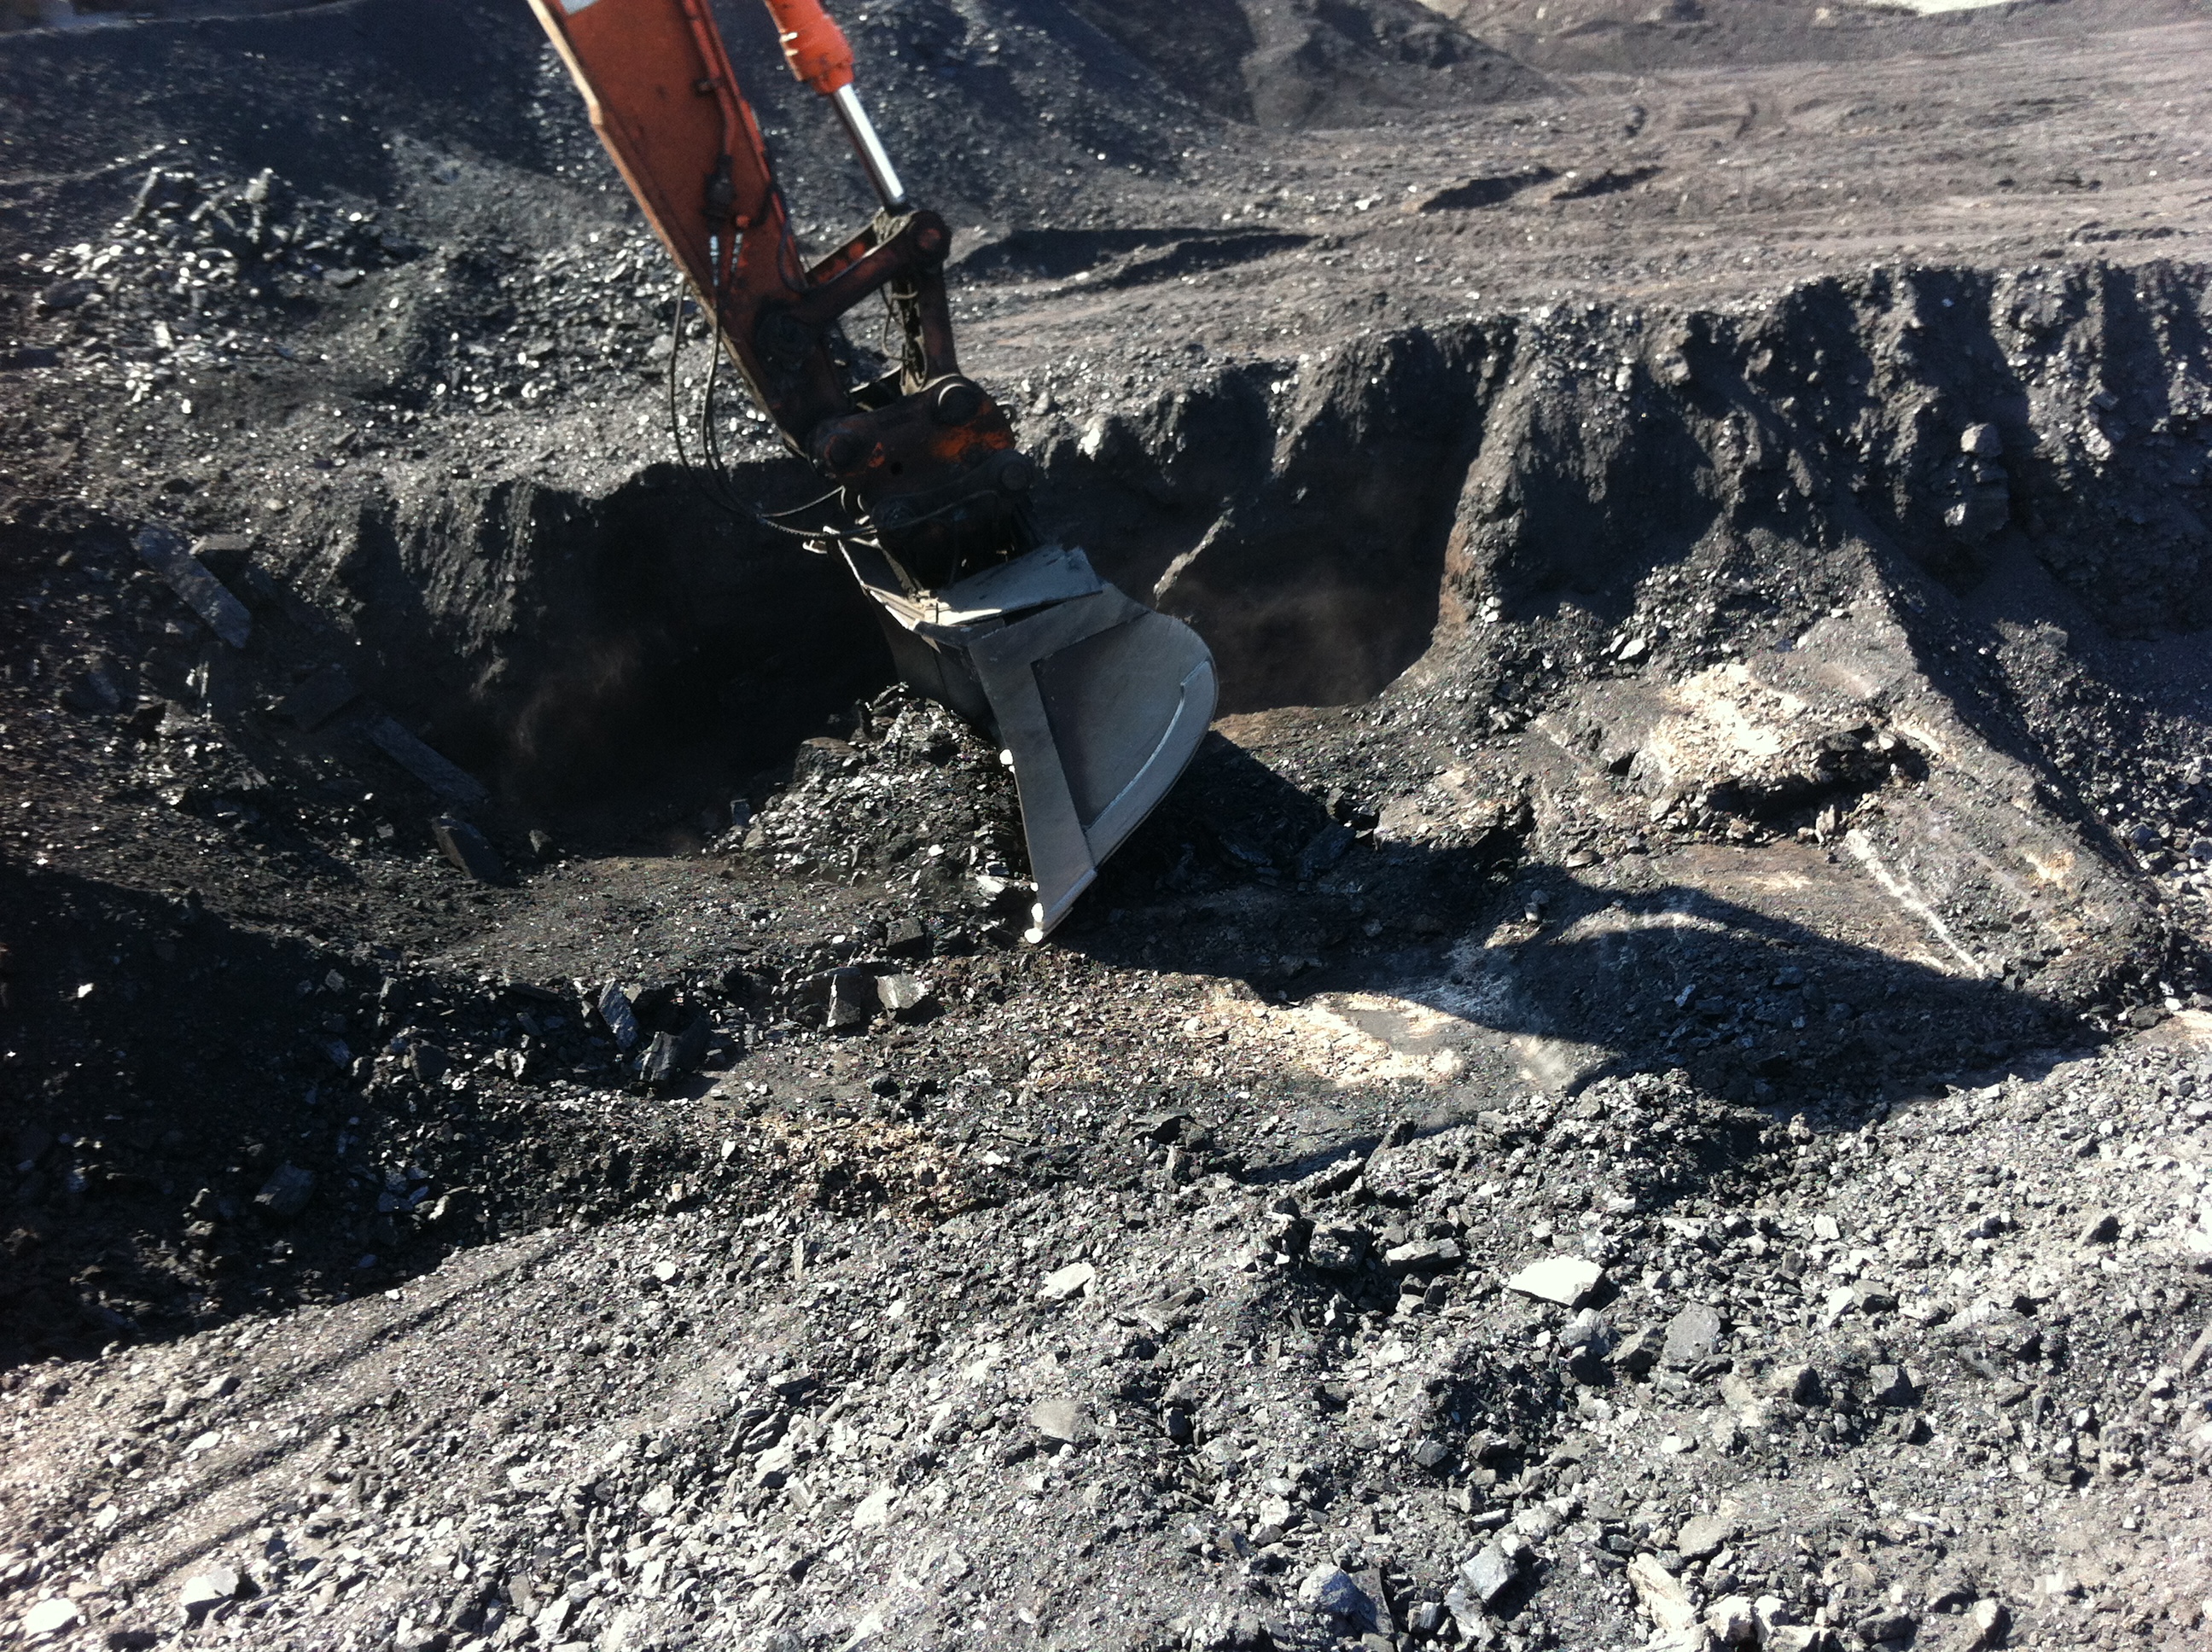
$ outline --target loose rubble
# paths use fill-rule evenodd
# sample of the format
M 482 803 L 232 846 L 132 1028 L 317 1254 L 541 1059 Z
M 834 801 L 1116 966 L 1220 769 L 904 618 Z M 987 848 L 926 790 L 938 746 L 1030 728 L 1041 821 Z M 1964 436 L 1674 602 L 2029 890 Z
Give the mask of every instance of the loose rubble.
M 2212 1612 L 2212 1021 L 2205 571 L 2202 21 L 2154 3 L 1917 17 L 1710 3 L 1701 17 L 1251 3 L 1187 20 L 908 4 L 850 19 L 893 147 L 953 222 L 963 346 L 1040 456 L 1039 523 L 1212 639 L 1233 711 L 1049 946 L 1018 940 L 1030 896 L 1012 782 L 989 739 L 897 686 L 838 568 L 750 508 L 803 509 L 813 481 L 741 406 L 700 407 L 708 348 L 537 39 L 495 7 L 394 2 L 0 38 L 0 85 L 82 118 L 1 136 L 0 345 L 0 1643 L 28 1647 L 1106 1648 L 1120 1652 L 2197 1645 Z M 833 130 L 776 74 L 762 118 L 810 239 L 866 207 Z M 692 458 L 711 421 L 727 476 L 668 464 L 671 377 Z
M 2196 1183 L 2212 1150 L 2203 1047 L 2133 1046 L 1828 1125 L 1809 1146 L 1781 1129 L 1656 1211 L 1584 1208 L 1565 1168 L 1593 1126 L 1547 1097 L 1292 1181 L 1178 1183 L 1156 1168 L 1074 1194 L 1032 1193 L 916 1231 L 785 1209 L 734 1224 L 703 1209 L 492 1245 L 339 1312 L 320 1333 L 278 1319 L 94 1361 L 9 1412 L 19 1439 L 110 1436 L 119 1396 L 171 1393 L 133 1428 L 132 1465 L 9 1481 L 10 1502 L 56 1535 L 17 1556 L 16 1582 L 68 1579 L 75 1556 L 108 1555 L 82 1607 L 112 1631 L 163 1628 L 171 1602 L 279 1637 L 296 1620 L 332 1637 L 425 1625 L 458 1642 L 525 1620 L 546 1635 L 681 1634 L 725 1619 L 846 1639 L 870 1621 L 912 1640 L 973 1616 L 1116 1643 L 1241 1632 L 1288 1646 L 1382 1622 L 1474 1643 L 1610 1644 L 1644 1637 L 1797 1648 L 1931 1635 L 2039 1643 L 2109 1603 L 2116 1626 L 2184 1643 L 2198 1625 L 2207 1573 L 2187 1544 L 2201 1520 L 2209 1392 L 2178 1366 L 2206 1303 Z M 158 1527 L 119 1549 L 101 1535 L 185 1486 L 258 1524 L 172 1587 Z M 1607 1259 L 1603 1305 L 1577 1314 L 1507 1286 L 1523 1259 L 1565 1246 Z M 2137 1215 L 2113 1254 L 2081 1244 L 2073 1213 L 2124 1182 Z M 1628 1361 L 1620 1352 L 1698 1309 L 1721 1339 Z M 1361 1240 L 1367 1260 L 1348 1267 L 1297 1242 L 1299 1224 Z M 1654 1088 L 1642 1097 L 1689 1127 L 1685 1163 L 1700 1163 L 1695 1097 Z M 1558 1190 L 1551 1232 L 1510 1188 L 1517 1167 Z M 1406 1269 L 1400 1235 L 1426 1232 L 1463 1254 Z M 342 1348 L 343 1391 L 315 1400 L 298 1379 Z M 1109 1574 L 1127 1591 L 1112 1628 L 1081 1615 Z M 437 1327 L 430 1344 L 385 1347 L 376 1327 L 405 1320 Z M 501 1355 L 450 1356 L 496 1325 Z M 2089 1157 L 2076 1149 L 2085 1097 L 2098 1097 Z

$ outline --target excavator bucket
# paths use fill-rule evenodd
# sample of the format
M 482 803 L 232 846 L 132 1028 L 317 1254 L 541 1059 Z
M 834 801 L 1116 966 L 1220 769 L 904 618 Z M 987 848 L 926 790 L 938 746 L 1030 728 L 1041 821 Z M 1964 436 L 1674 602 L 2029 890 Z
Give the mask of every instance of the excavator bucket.
M 848 543 L 845 556 L 856 578 L 878 604 L 900 673 L 920 690 L 995 731 L 1018 789 L 1037 896 L 1027 938 L 1038 941 L 1059 924 L 1111 853 L 1172 787 L 1204 738 L 1217 701 L 1213 660 L 1204 642 L 1184 623 L 1139 604 L 1097 575 L 1081 550 L 1048 545 L 939 590 L 908 595 L 888 563 L 863 543 Z

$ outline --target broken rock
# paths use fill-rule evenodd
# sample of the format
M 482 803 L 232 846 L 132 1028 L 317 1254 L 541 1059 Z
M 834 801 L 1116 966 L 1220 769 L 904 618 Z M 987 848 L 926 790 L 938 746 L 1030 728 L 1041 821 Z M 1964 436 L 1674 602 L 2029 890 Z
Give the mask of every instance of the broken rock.
M 481 809 L 489 800 L 489 793 L 474 778 L 386 714 L 371 720 L 366 730 L 370 740 L 403 768 L 450 804 L 464 809 Z
M 277 702 L 276 711 L 303 731 L 311 732 L 327 722 L 358 698 L 358 691 L 348 675 L 338 667 L 327 665 L 318 670 L 297 684 Z
M 1613 1353 L 1612 1362 L 1616 1370 L 1631 1376 L 1640 1376 L 1647 1373 L 1656 1366 L 1663 1351 L 1664 1334 L 1658 1327 L 1647 1326 L 1640 1328 L 1622 1342 Z
M 187 1617 L 195 1621 L 222 1604 L 240 1597 L 246 1590 L 245 1580 L 240 1572 L 234 1568 L 218 1567 L 197 1575 L 184 1585 L 179 1600 Z
M 63 692 L 62 699 L 70 708 L 88 713 L 119 710 L 124 698 L 117 684 L 112 662 L 97 659 L 74 679 L 72 685 Z
M 1384 1266 L 1395 1273 L 1428 1273 L 1457 1266 L 1461 1253 L 1456 1242 L 1448 1240 L 1418 1240 L 1389 1248 L 1383 1256 Z
M 450 863 L 479 883 L 495 884 L 505 882 L 507 868 L 483 834 L 471 823 L 451 817 L 441 817 L 433 822 L 433 832 L 441 851 Z
M 1726 1646 L 1750 1644 L 1759 1638 L 1759 1627 L 1751 1600 L 1742 1595 L 1729 1595 L 1713 1602 L 1705 1613 L 1705 1624 L 1714 1637 Z
M 1708 1558 L 1724 1546 L 1735 1534 L 1737 1524 L 1734 1517 L 1715 1514 L 1695 1516 L 1683 1523 L 1677 1538 L 1676 1549 L 1686 1560 Z
M 267 1216 L 288 1220 L 299 1215 L 307 1204 L 316 1182 L 313 1173 L 289 1162 L 281 1165 L 254 1198 L 255 1206 Z
M 1768 1384 L 1771 1394 L 1801 1406 L 1814 1406 L 1820 1403 L 1825 1394 L 1824 1386 L 1818 1370 L 1810 1364 L 1794 1364 L 1778 1367 L 1771 1375 Z
M 875 982 L 877 995 L 881 1006 L 896 1018 L 906 1019 L 917 1016 L 926 1006 L 929 999 L 929 987 L 915 976 L 902 971 L 877 977 Z
M 1519 1576 L 1519 1567 L 1500 1546 L 1492 1543 L 1461 1564 L 1460 1576 L 1470 1594 L 1487 1606 L 1496 1600 Z
M 875 977 L 861 969 L 844 968 L 830 972 L 827 1027 L 832 1032 L 854 1032 L 866 1029 L 881 1004 Z
M 1375 1612 L 1371 1602 L 1353 1579 L 1340 1567 L 1322 1564 L 1309 1572 L 1299 1586 L 1299 1601 L 1337 1619 L 1354 1623 L 1371 1620 Z
M 597 1001 L 597 1008 L 618 1049 L 627 1050 L 635 1045 L 641 1036 L 641 1030 L 629 997 L 618 984 L 610 982 L 603 988 Z
M 1049 1303 L 1060 1303 L 1068 1301 L 1090 1291 L 1097 1279 L 1097 1268 L 1090 1262 L 1076 1262 L 1056 1270 L 1046 1276 L 1038 1291 L 1039 1300 Z
M 1318 1230 L 1309 1238 L 1308 1258 L 1316 1267 L 1332 1272 L 1343 1272 L 1356 1269 L 1365 1260 L 1372 1239 L 1365 1230 L 1355 1224 L 1336 1224 Z
M 77 1626 L 82 1620 L 82 1613 L 75 1601 L 63 1597 L 52 1597 L 36 1603 L 21 1619 L 21 1629 L 25 1638 L 33 1640 L 49 1636 L 57 1636 Z
M 184 538 L 173 529 L 150 522 L 140 529 L 133 542 L 143 562 L 161 577 L 193 612 L 231 648 L 243 648 L 251 636 L 252 617 L 246 607 L 192 556 Z
M 880 1530 L 890 1525 L 894 1492 L 889 1485 L 879 1485 L 853 1509 L 850 1517 L 851 1527 L 855 1532 L 868 1533 Z
M 1771 1643 L 1779 1630 L 1796 1625 L 1796 1619 L 1784 1601 L 1778 1596 L 1765 1594 L 1752 1603 L 1759 1639 Z
M 1694 1303 L 1681 1309 L 1668 1325 L 1662 1357 L 1667 1364 L 1676 1367 L 1694 1366 L 1717 1353 L 1724 1328 L 1719 1313 L 1708 1304 Z
M 798 1461 L 797 1449 L 792 1442 L 787 1440 L 762 1453 L 756 1461 L 753 1471 L 754 1485 L 771 1490 L 781 1487 L 787 1480 Z
M 1036 1402 L 1028 1415 L 1032 1427 L 1048 1441 L 1079 1445 L 1091 1437 L 1093 1429 L 1080 1403 L 1067 1400 L 1047 1400 Z
M 1638 1554 L 1630 1561 L 1626 1572 L 1642 1606 L 1662 1630 L 1677 1632 L 1689 1630 L 1698 1624 L 1698 1612 L 1681 1581 L 1666 1570 L 1651 1554 Z
M 667 1084 L 696 1070 L 706 1054 L 709 1033 L 709 1022 L 702 1016 L 695 1018 L 678 1033 L 659 1032 L 654 1034 L 640 1063 L 640 1078 L 648 1084 Z
M 1526 1266 L 1507 1281 L 1509 1290 L 1571 1309 L 1579 1309 L 1595 1291 L 1603 1275 L 1598 1264 L 1585 1258 L 1557 1254 Z
M 1861 1640 L 1875 1644 L 1908 1642 L 1917 1629 L 1917 1620 L 1911 1614 L 1891 1609 L 1881 1609 L 1863 1617 L 1852 1627 Z

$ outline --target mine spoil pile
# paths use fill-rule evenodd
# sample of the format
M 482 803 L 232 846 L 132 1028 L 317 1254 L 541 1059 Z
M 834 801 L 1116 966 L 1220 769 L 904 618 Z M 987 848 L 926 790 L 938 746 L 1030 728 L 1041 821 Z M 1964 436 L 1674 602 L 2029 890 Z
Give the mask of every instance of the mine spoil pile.
M 872 102 L 916 194 L 946 213 L 964 365 L 1006 401 L 1038 467 L 1039 525 L 1206 636 L 1225 713 L 1184 779 L 1047 944 L 1022 943 L 1031 894 L 1014 787 L 989 738 L 902 687 L 844 572 L 769 519 L 819 491 L 725 381 L 701 474 L 708 344 L 522 8 L 482 0 L 0 8 L 0 1647 L 659 1648 L 1834 1649 L 2203 1645 L 2212 1634 L 2212 659 L 2210 21 L 2186 0 L 2064 0 L 1932 13 L 1779 0 L 1151 4 L 920 0 L 846 9 Z M 751 9 L 719 8 L 804 234 L 825 247 L 867 206 L 860 179 Z

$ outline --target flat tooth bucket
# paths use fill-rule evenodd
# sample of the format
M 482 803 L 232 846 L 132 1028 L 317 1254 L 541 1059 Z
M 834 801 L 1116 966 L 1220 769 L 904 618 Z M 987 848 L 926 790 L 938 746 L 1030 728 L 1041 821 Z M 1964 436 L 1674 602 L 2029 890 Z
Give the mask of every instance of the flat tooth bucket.
M 878 603 L 901 676 L 920 690 L 995 731 L 1016 776 L 1037 895 L 1029 939 L 1040 940 L 1061 921 L 1105 860 L 1173 787 L 1206 732 L 1217 700 L 1213 659 L 1188 626 L 1141 605 L 1097 577 L 1080 550 L 1047 545 L 971 579 L 920 596 L 907 595 L 880 556 L 849 544 L 845 556 L 863 587 Z

